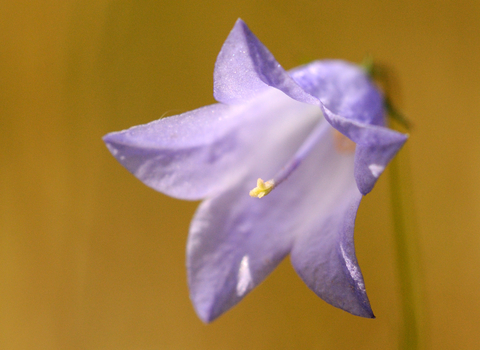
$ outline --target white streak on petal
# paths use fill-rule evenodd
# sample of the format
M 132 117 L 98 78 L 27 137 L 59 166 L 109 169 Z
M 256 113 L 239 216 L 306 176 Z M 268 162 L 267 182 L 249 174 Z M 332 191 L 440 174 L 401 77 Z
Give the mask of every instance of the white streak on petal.
M 375 178 L 378 178 L 381 173 L 382 173 L 385 168 L 386 167 L 376 164 L 370 164 L 368 167 L 372 174 Z
M 238 280 L 236 288 L 237 295 L 240 296 L 244 295 L 252 286 L 252 279 L 250 270 L 249 265 L 249 259 L 248 255 L 245 255 L 242 259 L 240 265 L 240 267 L 238 273 Z
M 345 261 L 346 265 L 347 268 L 352 278 L 355 282 L 357 282 L 359 288 L 363 291 L 365 291 L 365 286 L 363 282 L 360 281 L 362 281 L 362 277 L 361 273 L 357 267 L 347 256 L 344 251 L 343 247 L 340 247 L 342 255 Z

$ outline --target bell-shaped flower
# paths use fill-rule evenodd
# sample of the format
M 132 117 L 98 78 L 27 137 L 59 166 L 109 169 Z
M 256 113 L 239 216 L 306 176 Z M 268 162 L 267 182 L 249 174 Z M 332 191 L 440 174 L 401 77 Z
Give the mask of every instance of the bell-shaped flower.
M 114 157 L 142 182 L 156 190 L 176 198 L 202 201 L 191 223 L 187 247 L 187 264 L 190 295 L 197 313 L 203 321 L 210 322 L 237 303 L 256 286 L 289 254 L 294 268 L 306 284 L 319 296 L 332 305 L 359 316 L 374 317 L 366 294 L 364 282 L 354 250 L 354 222 L 361 197 L 371 191 L 378 177 L 406 140 L 406 136 L 386 128 L 382 96 L 360 67 L 341 61 L 318 61 L 286 72 L 262 43 L 256 38 L 243 21 L 238 20 L 220 51 L 214 70 L 214 97 L 220 103 L 106 135 L 104 140 Z

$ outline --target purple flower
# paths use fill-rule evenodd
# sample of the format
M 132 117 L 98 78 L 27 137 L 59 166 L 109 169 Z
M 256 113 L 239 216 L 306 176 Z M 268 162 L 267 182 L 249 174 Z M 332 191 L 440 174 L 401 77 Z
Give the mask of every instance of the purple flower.
M 385 127 L 383 98 L 360 67 L 341 61 L 318 61 L 286 72 L 262 43 L 256 38 L 243 21 L 238 20 L 222 48 L 215 65 L 214 80 L 214 96 L 219 103 L 104 136 L 107 147 L 121 164 L 148 186 L 173 197 L 190 200 L 203 199 L 192 221 L 187 246 L 187 265 L 191 299 L 200 318 L 208 323 L 237 303 L 258 284 L 290 253 L 294 268 L 307 285 L 326 302 L 358 316 L 374 318 L 354 251 L 354 221 L 361 198 L 370 191 L 388 163 L 406 141 L 406 136 Z

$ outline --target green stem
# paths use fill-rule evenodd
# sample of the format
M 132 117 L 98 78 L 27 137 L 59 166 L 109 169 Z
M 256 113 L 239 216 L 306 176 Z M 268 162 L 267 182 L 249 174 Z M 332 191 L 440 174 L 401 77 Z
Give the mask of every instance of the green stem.
M 403 321 L 400 338 L 400 349 L 421 349 L 425 347 L 424 330 L 424 326 L 422 320 L 422 313 L 423 309 L 421 285 L 421 272 L 413 206 L 413 198 L 411 190 L 410 174 L 408 164 L 408 149 L 403 149 L 391 163 L 389 167 L 389 176 L 391 192 L 391 199 L 396 253 L 397 257 L 397 264 L 401 295 L 401 305 Z
M 398 274 L 400 285 L 401 299 L 402 323 L 400 338 L 400 349 L 416 350 L 426 348 L 426 321 L 423 305 L 419 246 L 418 246 L 410 171 L 408 159 L 408 145 L 391 161 L 389 168 L 389 176 L 391 192 L 391 200 L 393 219 L 395 246 L 397 261 Z M 396 81 L 393 70 L 387 66 L 375 63 L 371 56 L 367 56 L 361 65 L 371 79 L 381 83 L 385 96 L 385 110 L 390 118 L 390 124 L 394 121 L 398 123 L 407 130 L 411 128 L 412 124 L 392 103 L 390 99 L 390 91 L 391 83 Z

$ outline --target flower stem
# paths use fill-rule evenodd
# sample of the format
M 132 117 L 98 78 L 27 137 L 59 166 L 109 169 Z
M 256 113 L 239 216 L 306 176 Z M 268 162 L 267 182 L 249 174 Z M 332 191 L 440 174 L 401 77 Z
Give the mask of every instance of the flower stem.
M 426 348 L 426 320 L 425 307 L 423 301 L 422 274 L 415 215 L 414 204 L 408 156 L 408 142 L 390 163 L 389 168 L 389 178 L 391 193 L 391 200 L 393 219 L 395 246 L 400 290 L 402 318 L 403 322 L 401 328 L 399 349 L 417 350 Z M 384 93 L 385 110 L 389 117 L 390 124 L 397 123 L 407 130 L 411 128 L 413 124 L 391 103 L 391 88 L 397 81 L 393 70 L 388 66 L 376 63 L 371 56 L 367 56 L 361 65 L 370 78 L 380 84 Z
M 403 322 L 401 329 L 399 349 L 406 349 L 413 350 L 425 348 L 425 325 L 423 319 L 422 289 L 419 251 L 413 206 L 413 199 L 407 148 L 402 151 L 392 161 L 389 168 L 389 177 L 391 192 L 391 200 L 398 273 L 401 296 L 401 306 Z

